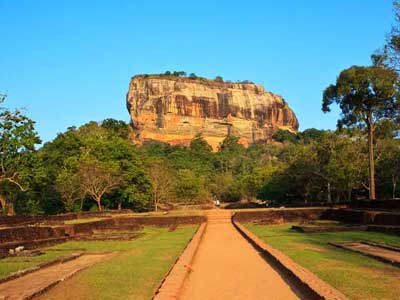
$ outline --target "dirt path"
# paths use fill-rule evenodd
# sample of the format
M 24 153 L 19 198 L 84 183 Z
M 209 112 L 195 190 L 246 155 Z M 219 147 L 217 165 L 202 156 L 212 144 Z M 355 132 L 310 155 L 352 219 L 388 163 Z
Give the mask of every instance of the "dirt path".
M 0 299 L 15 300 L 21 300 L 29 298 L 34 295 L 35 295 L 44 289 L 49 287 L 69 277 L 79 271 L 103 260 L 108 256 L 113 255 L 108 253 L 109 254 L 90 254 L 84 255 L 74 260 L 52 266 L 29 274 L 14 280 L 6 282 L 0 285 Z
M 230 212 L 222 210 L 209 211 L 209 221 L 206 231 L 195 258 L 192 268 L 193 269 L 186 282 L 183 291 L 181 300 L 240 300 L 255 300 L 259 299 L 278 300 L 296 300 L 301 298 L 297 292 L 288 285 L 285 281 L 257 252 L 237 231 L 230 222 Z

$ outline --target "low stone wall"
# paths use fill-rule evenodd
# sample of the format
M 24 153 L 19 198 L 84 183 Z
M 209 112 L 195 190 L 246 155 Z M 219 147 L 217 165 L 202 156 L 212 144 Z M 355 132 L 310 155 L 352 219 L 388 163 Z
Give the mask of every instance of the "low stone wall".
M 27 225 L 39 223 L 50 222 L 58 222 L 75 219 L 77 218 L 76 214 L 68 214 L 64 215 L 44 216 L 0 216 L 0 226 L 10 226 Z
M 324 208 L 311 208 L 309 209 L 275 209 L 260 211 L 240 211 L 235 213 L 233 217 L 233 221 L 244 222 L 256 222 L 266 224 L 275 224 L 289 222 L 296 222 L 318 220 L 323 214 L 327 210 Z
M 0 244 L 13 242 L 37 240 L 64 237 L 66 236 L 73 237 L 77 235 L 87 235 L 92 234 L 94 230 L 120 229 L 125 230 L 137 230 L 144 226 L 173 226 L 185 224 L 198 224 L 207 220 L 204 216 L 189 216 L 167 217 L 111 217 L 101 220 L 84 223 L 70 224 L 57 227 L 41 226 L 22 226 L 0 229 Z
M 163 217 L 139 217 L 131 218 L 131 222 L 132 222 L 139 225 L 146 226 L 169 226 L 189 224 L 198 224 L 206 221 L 206 217 L 204 216 L 165 216 Z M 123 219 L 128 219 L 126 218 L 119 218 L 118 222 L 124 222 Z
M 322 219 L 334 220 L 343 222 L 347 223 L 360 224 L 369 224 L 389 226 L 400 226 L 400 213 L 393 213 L 378 211 L 363 210 L 345 209 L 329 209 L 322 214 Z
M 400 226 L 400 213 L 381 213 L 375 215 L 374 222 L 375 225 L 385 225 L 396 226 Z
M 111 229 L 115 227 L 115 222 L 112 218 L 108 218 L 108 219 L 90 222 L 84 223 L 71 224 L 67 225 L 64 226 L 66 234 L 67 235 L 71 237 L 78 235 L 88 235 L 93 233 L 93 230 L 98 230 Z
M 2 229 L 0 229 L 0 243 L 29 240 L 36 240 L 41 239 L 56 238 L 65 236 L 65 229 L 61 227 L 35 227 L 27 226 L 25 227 L 17 227 Z
M 364 224 L 371 223 L 373 220 L 376 213 L 375 212 L 371 212 L 359 210 L 349 209 L 327 209 L 321 217 L 322 219 L 340 221 L 340 222 L 358 224 Z
M 384 210 L 400 210 L 400 199 L 396 200 L 362 200 L 350 202 L 349 205 L 351 208 L 362 209 Z
M 380 232 L 389 234 L 400 235 L 400 226 L 391 226 L 373 225 L 368 225 L 367 230 L 368 231 Z
M 78 219 L 91 218 L 98 217 L 96 218 L 106 217 L 110 217 L 114 215 L 119 215 L 123 214 L 132 213 L 132 210 L 108 210 L 106 211 L 85 212 L 73 213 L 69 213 L 56 215 L 40 216 L 0 216 L 0 226 L 12 226 L 33 224 L 40 223 L 49 223 L 62 222 L 70 220 Z

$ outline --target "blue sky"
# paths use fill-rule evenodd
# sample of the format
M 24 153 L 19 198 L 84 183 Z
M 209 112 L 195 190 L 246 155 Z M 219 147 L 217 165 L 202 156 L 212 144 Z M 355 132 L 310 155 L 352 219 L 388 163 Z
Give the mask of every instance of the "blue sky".
M 109 117 L 129 121 L 125 103 L 125 96 L 131 76 L 141 73 L 159 73 L 168 70 L 182 70 L 213 79 L 217 74 L 228 80 L 250 80 L 263 85 L 266 89 L 283 96 L 298 116 L 301 130 L 312 127 L 330 129 L 335 127 L 339 111 L 328 114 L 321 113 L 321 99 L 323 89 L 334 81 L 340 71 L 352 65 L 368 65 L 372 51 L 382 46 L 393 21 L 391 0 L 320 0 L 208 1 L 134 1 L 106 1 L 0 0 L 0 92 L 8 91 L 7 107 L 24 107 L 27 114 L 37 122 L 37 130 L 44 141 L 48 141 L 71 125 L 78 126 L 92 120 L 98 121 Z

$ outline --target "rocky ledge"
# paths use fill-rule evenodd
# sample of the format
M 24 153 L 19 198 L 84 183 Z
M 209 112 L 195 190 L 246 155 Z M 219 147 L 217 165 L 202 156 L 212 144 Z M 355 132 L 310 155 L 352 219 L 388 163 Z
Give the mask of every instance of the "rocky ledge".
M 215 150 L 228 133 L 239 137 L 242 144 L 247 146 L 253 143 L 261 143 L 268 142 L 276 130 L 284 129 L 296 132 L 299 126 L 296 116 L 281 96 L 265 91 L 263 86 L 252 83 L 240 83 L 220 82 L 211 80 L 183 78 L 174 76 L 146 75 L 137 75 L 132 78 L 127 95 L 127 106 L 135 133 L 134 139 L 138 142 L 157 141 L 173 144 L 187 145 L 196 134 L 200 133 Z

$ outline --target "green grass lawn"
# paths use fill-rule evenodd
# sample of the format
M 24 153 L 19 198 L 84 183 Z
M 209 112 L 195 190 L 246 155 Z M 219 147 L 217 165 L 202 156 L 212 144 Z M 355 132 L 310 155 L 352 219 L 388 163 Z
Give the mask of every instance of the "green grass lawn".
M 116 256 L 79 273 L 71 279 L 60 284 L 38 299 L 68 299 L 81 300 L 132 299 L 137 300 L 150 299 L 163 278 L 185 247 L 197 229 L 197 225 L 179 226 L 175 231 L 171 231 L 167 228 L 145 227 L 142 234 L 138 239 L 131 241 L 83 241 L 69 242 L 52 247 L 52 249 L 70 250 L 79 248 L 83 248 L 91 252 L 115 251 L 119 252 Z
M 267 243 L 286 254 L 299 264 L 308 269 L 319 277 L 339 290 L 353 300 L 396 300 L 400 299 L 400 269 L 380 262 L 362 255 L 328 245 L 327 242 L 351 241 L 364 240 L 396 246 L 400 246 L 400 237 L 376 232 L 337 232 L 315 233 L 300 233 L 290 230 L 292 224 L 265 226 L 250 224 L 246 224 L 247 228 L 260 237 Z

